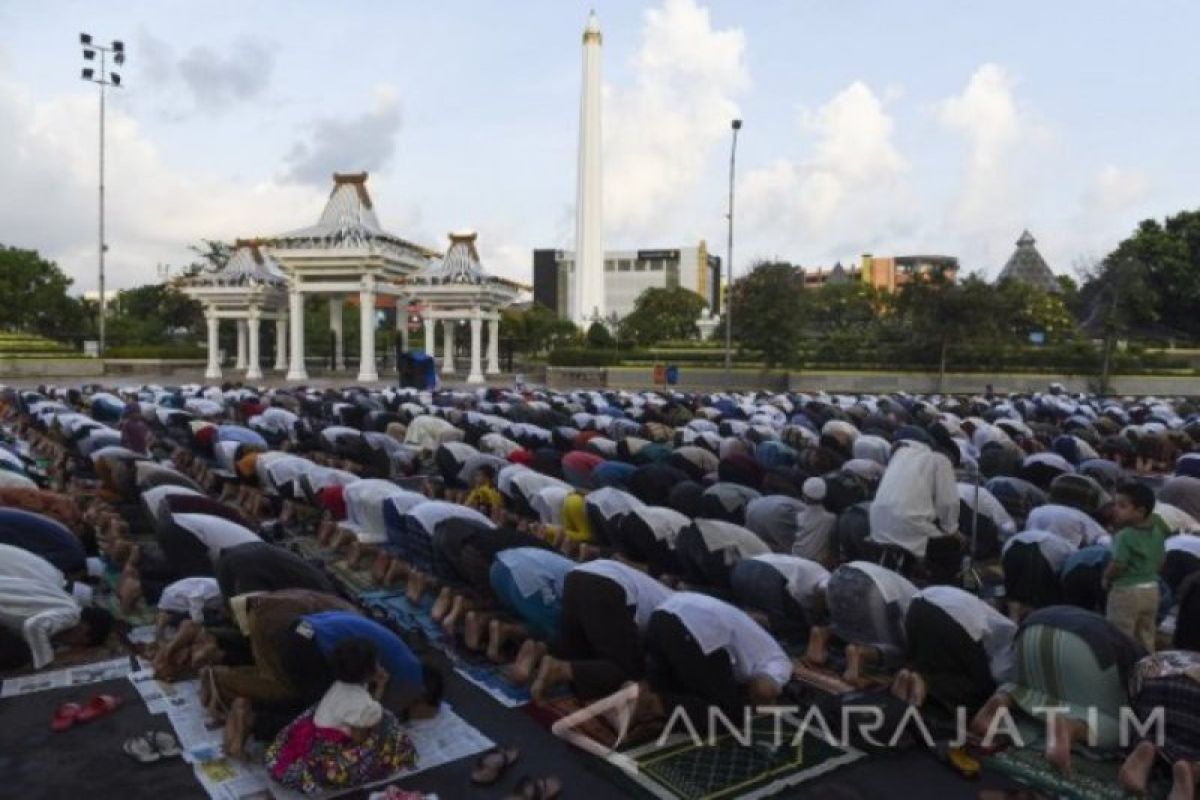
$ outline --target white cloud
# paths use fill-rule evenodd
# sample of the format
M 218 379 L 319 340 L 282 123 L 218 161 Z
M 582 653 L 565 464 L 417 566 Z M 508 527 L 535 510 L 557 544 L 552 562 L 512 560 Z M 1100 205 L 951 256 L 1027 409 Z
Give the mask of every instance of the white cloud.
M 739 115 L 735 96 L 749 84 L 745 61 L 745 37 L 740 29 L 714 29 L 708 10 L 689 0 L 666 0 L 661 7 L 645 11 L 641 45 L 633 59 L 636 81 L 629 87 L 606 87 L 604 110 L 605 147 L 604 162 L 605 226 L 611 243 L 614 238 L 627 245 L 662 240 L 662 236 L 695 236 L 695 219 L 701 215 L 694 200 L 697 189 L 705 185 L 716 147 L 728 143 L 730 120 Z
M 324 193 L 299 185 L 280 185 L 269 181 L 236 183 L 219 176 L 197 176 L 164 162 L 155 145 L 146 139 L 136 120 L 110 105 L 108 116 L 107 284 L 119 288 L 156 280 L 157 263 L 185 264 L 191 258 L 186 245 L 201 238 L 223 239 L 275 233 L 305 224 L 319 215 Z M 0 151 L 7 154 L 0 163 L 0 243 L 36 249 L 55 261 L 85 289 L 96 286 L 97 140 L 90 134 L 96 121 L 96 98 L 90 91 L 37 99 L 0 71 Z
M 814 112 L 801 112 L 798 128 L 802 136 L 812 139 L 808 157 L 801 160 L 778 159 L 768 166 L 752 170 L 740 183 L 739 201 L 744 221 L 759 252 L 748 253 L 748 257 L 773 256 L 809 262 L 853 255 L 878 243 L 892 243 L 912 226 L 911 195 L 907 182 L 910 165 L 893 141 L 894 123 L 877 94 L 863 82 L 855 81 Z
M 199 111 L 206 113 L 221 112 L 262 95 L 269 86 L 275 65 L 275 51 L 257 38 L 241 35 L 231 41 L 227 49 L 219 50 L 207 45 L 192 47 L 180 56 L 167 42 L 141 30 L 138 35 L 135 55 L 142 67 L 138 72 L 140 80 L 152 87 L 166 90 L 157 98 L 173 109 L 166 112 L 170 118 L 183 118 L 185 106 L 189 113 Z M 191 102 L 180 102 L 181 96 Z
M 375 108 L 353 118 L 331 117 L 319 118 L 311 124 L 311 141 L 295 143 L 284 159 L 290 165 L 285 177 L 289 180 L 311 183 L 318 186 L 326 186 L 333 172 L 377 171 L 385 167 L 394 155 L 396 148 L 396 137 L 402 122 L 398 92 L 392 86 L 379 86 L 375 93 Z

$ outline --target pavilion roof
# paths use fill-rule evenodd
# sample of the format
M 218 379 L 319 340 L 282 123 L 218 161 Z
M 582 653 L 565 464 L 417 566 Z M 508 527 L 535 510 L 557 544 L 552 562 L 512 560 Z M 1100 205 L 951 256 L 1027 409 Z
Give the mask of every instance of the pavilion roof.
M 453 232 L 449 234 L 450 245 L 444 257 L 410 278 L 407 282 L 431 285 L 479 285 L 500 284 L 517 286 L 513 282 L 488 274 L 483 268 L 476 247 L 477 232 Z
M 219 286 L 224 287 L 262 285 L 282 288 L 286 286 L 286 278 L 278 263 L 263 247 L 265 243 L 259 240 L 238 240 L 231 256 L 224 266 L 213 272 L 203 272 L 180 279 L 180 284 L 186 286 Z
M 425 258 L 436 257 L 435 252 L 385 231 L 380 224 L 366 186 L 368 172 L 346 174 L 334 173 L 333 178 L 334 184 L 324 209 L 316 224 L 288 232 L 272 238 L 269 245 L 278 248 L 311 248 L 330 249 L 367 247 L 374 243 L 410 251 L 414 254 Z

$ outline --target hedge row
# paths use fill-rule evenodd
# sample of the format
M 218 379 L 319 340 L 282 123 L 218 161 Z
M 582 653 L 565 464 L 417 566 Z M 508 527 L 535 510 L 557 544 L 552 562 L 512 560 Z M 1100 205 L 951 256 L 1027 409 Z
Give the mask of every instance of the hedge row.
M 105 357 L 117 359 L 121 358 L 138 359 L 201 359 L 206 358 L 206 348 L 185 344 L 165 344 L 163 345 L 125 345 L 106 348 Z

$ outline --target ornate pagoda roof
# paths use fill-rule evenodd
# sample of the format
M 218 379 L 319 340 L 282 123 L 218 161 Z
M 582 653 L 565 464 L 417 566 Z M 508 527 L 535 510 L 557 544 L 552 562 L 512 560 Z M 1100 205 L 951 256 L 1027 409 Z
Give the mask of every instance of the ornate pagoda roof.
M 449 233 L 450 245 L 444 257 L 409 279 L 410 282 L 434 285 L 460 284 L 479 285 L 509 282 L 489 274 L 483 268 L 476 247 L 477 233 L 472 231 Z
M 1036 240 L 1026 229 L 1016 243 L 1016 249 L 1007 262 L 997 280 L 1012 280 L 1032 285 L 1046 292 L 1056 293 L 1061 291 L 1058 281 L 1049 266 L 1035 246 Z
M 211 272 L 203 272 L 180 279 L 180 286 L 204 287 L 261 286 L 284 288 L 286 284 L 286 278 L 278 263 L 264 248 L 266 243 L 259 239 L 236 240 L 234 251 L 225 265 L 218 270 Z

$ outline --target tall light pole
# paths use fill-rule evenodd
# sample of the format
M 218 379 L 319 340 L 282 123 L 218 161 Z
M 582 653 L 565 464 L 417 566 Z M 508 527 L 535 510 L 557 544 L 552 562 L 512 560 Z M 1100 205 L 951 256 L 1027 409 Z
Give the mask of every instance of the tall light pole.
M 102 357 L 105 351 L 105 319 L 106 305 L 105 282 L 105 255 L 107 248 L 105 237 L 105 91 L 108 86 L 120 88 L 122 83 L 120 74 L 115 71 L 109 72 L 107 67 L 108 55 L 112 54 L 114 69 L 123 65 L 125 61 L 125 47 L 121 40 L 113 40 L 109 46 L 94 44 L 91 34 L 81 33 L 80 40 L 84 61 L 94 63 L 99 52 L 100 66 L 98 71 L 92 66 L 84 66 L 81 71 L 81 79 L 99 85 L 99 210 L 98 265 L 99 310 L 98 319 L 98 356 Z
M 724 361 L 725 383 L 727 388 L 731 386 L 732 348 L 732 304 L 733 258 L 734 200 L 734 188 L 735 164 L 738 134 L 742 126 L 742 119 L 735 119 L 731 121 L 732 139 L 729 174 L 729 186 L 727 223 L 727 235 L 726 287 L 724 293 L 726 298 L 725 311 L 725 357 Z

